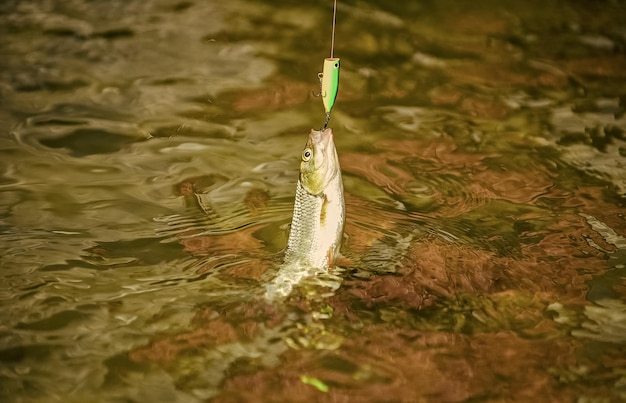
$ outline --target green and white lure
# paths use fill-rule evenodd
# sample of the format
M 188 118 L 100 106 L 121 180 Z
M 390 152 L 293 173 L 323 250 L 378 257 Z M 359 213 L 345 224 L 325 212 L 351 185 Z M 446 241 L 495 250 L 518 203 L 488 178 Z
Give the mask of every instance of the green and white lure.
M 327 126 L 331 111 L 334 105 L 338 91 L 339 83 L 340 59 L 332 57 L 324 59 L 323 72 L 320 77 L 321 79 L 321 95 L 327 117 L 327 118 L 324 128 Z
M 337 96 L 339 85 L 340 58 L 334 58 L 334 47 L 336 19 L 337 0 L 334 1 L 331 43 L 330 57 L 325 59 L 322 72 L 318 76 L 320 80 L 320 95 L 322 99 L 326 114 L 323 130 L 327 128 L 330 119 L 330 115 Z

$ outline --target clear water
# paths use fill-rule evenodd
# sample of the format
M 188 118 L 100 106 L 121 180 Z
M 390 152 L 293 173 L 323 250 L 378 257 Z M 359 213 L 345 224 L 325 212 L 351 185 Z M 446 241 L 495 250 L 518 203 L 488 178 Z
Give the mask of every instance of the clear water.
M 343 170 L 347 213 L 345 257 L 327 278 L 303 282 L 289 299 L 270 303 L 260 298 L 266 281 L 280 266 L 293 202 L 299 157 L 309 129 L 321 126 L 324 117 L 320 100 L 311 96 L 329 46 L 332 2 L 261 1 L 239 0 L 225 2 L 163 1 L 7 1 L 0 8 L 0 400 L 10 402 L 390 401 L 555 401 L 606 402 L 626 399 L 626 209 L 626 3 L 619 1 L 491 1 L 339 2 L 335 55 L 342 58 L 341 87 L 331 122 Z

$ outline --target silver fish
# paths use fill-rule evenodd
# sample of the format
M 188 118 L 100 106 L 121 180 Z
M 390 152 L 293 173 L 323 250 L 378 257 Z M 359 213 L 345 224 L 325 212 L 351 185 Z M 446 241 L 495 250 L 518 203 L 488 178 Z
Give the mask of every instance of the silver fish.
M 328 128 L 322 131 L 311 130 L 308 140 L 302 154 L 299 179 L 297 184 L 293 215 L 284 262 L 275 278 L 266 288 L 266 297 L 271 300 L 277 296 L 287 296 L 295 284 L 304 278 L 326 273 L 325 269 L 331 266 L 338 255 L 341 244 L 345 219 L 345 212 L 342 177 L 332 129 Z

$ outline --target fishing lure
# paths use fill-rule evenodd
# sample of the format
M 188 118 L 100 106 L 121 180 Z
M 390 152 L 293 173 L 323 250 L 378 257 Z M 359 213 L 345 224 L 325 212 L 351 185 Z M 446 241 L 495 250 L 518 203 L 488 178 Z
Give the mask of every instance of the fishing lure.
M 324 127 L 325 129 L 330 118 L 330 114 L 335 102 L 337 96 L 339 84 L 340 58 L 331 57 L 324 60 L 323 71 L 320 76 L 320 91 L 326 114 L 326 122 Z

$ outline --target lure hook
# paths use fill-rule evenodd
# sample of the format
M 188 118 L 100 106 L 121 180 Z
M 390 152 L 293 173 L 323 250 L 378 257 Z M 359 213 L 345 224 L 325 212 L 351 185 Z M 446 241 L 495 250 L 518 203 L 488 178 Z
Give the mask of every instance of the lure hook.
M 319 72 L 321 73 L 318 73 L 319 85 L 319 91 L 320 92 L 316 93 L 313 91 L 311 91 L 312 96 L 317 97 L 323 96 L 322 95 L 322 85 L 323 73 Z

